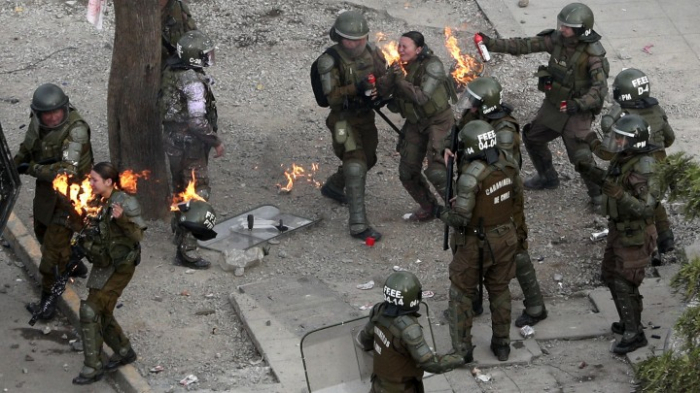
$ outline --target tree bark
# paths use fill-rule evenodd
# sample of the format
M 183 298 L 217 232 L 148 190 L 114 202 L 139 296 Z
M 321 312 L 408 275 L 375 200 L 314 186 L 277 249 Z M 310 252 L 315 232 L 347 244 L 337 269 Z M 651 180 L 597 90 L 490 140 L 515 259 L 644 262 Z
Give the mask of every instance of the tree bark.
M 113 1 L 115 13 L 115 31 L 114 46 L 108 90 L 108 125 L 110 158 L 120 171 L 131 169 L 137 172 L 149 169 L 150 175 L 147 180 L 141 179 L 138 184 L 137 196 L 141 205 L 144 218 L 151 219 L 165 219 L 169 214 L 169 195 L 168 177 L 164 153 L 160 114 L 157 98 L 160 84 L 161 51 L 160 28 L 160 8 L 157 1 L 130 0 Z

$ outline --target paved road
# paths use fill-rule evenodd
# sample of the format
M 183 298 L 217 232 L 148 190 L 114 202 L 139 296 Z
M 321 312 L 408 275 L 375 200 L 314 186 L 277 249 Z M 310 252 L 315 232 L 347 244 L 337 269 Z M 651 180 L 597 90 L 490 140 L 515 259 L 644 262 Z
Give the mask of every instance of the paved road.
M 65 318 L 60 317 L 48 324 L 38 322 L 33 328 L 27 324 L 30 316 L 24 307 L 27 300 L 37 298 L 39 290 L 33 281 L 29 281 L 22 263 L 3 246 L 0 255 L 0 330 L 5 333 L 0 336 L 0 388 L 4 392 L 100 392 L 117 392 L 104 380 L 86 387 L 72 385 L 71 380 L 78 372 L 82 364 L 82 354 L 72 350 L 68 341 L 76 338 L 76 333 Z M 46 335 L 43 331 L 47 326 L 51 328 Z

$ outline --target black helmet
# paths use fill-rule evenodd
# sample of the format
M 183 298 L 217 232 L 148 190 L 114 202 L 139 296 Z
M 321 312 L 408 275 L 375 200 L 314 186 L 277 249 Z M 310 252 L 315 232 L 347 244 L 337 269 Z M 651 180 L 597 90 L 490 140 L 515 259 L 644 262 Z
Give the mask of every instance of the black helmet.
M 213 229 L 216 224 L 217 217 L 215 211 L 209 203 L 197 200 L 190 200 L 185 203 L 178 204 L 178 207 L 181 213 L 179 219 L 178 224 L 191 232 L 196 239 L 206 241 L 214 238 L 218 235 Z
M 635 101 L 640 99 L 649 97 L 650 93 L 650 83 L 646 74 L 637 69 L 631 68 L 627 68 L 620 72 L 616 77 L 613 83 L 613 96 L 615 100 L 619 102 L 630 101 Z
M 459 131 L 458 138 L 458 147 L 459 155 L 462 159 L 471 160 L 479 158 L 486 158 L 486 153 L 491 149 L 495 151 L 497 140 L 496 133 L 490 123 L 480 120 L 473 120 L 468 123 Z
M 215 60 L 213 43 L 209 37 L 199 30 L 192 30 L 185 33 L 179 40 L 177 44 L 176 52 L 182 63 L 188 66 L 198 68 L 212 66 Z
M 359 40 L 368 36 L 369 32 L 368 22 L 360 11 L 347 11 L 340 14 L 329 31 L 330 38 L 335 42 L 339 42 L 341 38 L 352 40 Z
M 594 16 L 592 10 L 587 5 L 580 3 L 571 3 L 564 7 L 557 16 L 558 26 L 557 24 L 558 29 L 562 26 L 566 26 L 572 28 L 577 37 L 586 37 L 592 33 L 594 22 Z
M 405 312 L 417 312 L 419 308 L 422 297 L 422 289 L 421 284 L 417 277 L 412 273 L 405 271 L 392 273 L 387 279 L 383 289 L 385 302 L 392 308 L 397 308 Z
M 641 150 L 647 147 L 650 131 L 650 126 L 640 115 L 629 114 L 618 119 L 612 127 L 612 132 L 607 134 L 603 143 L 605 149 L 610 152 L 615 153 L 631 150 Z
M 481 115 L 488 117 L 489 114 L 500 112 L 502 101 L 502 88 L 500 84 L 495 78 L 489 77 L 480 77 L 473 80 L 467 84 L 466 89 L 472 107 L 478 108 Z
M 47 83 L 40 86 L 35 90 L 30 107 L 34 115 L 37 119 L 42 127 L 47 128 L 57 128 L 63 125 L 68 119 L 69 98 L 59 86 L 49 83 Z M 63 118 L 59 124 L 50 127 L 44 124 L 43 123 L 40 115 L 44 112 L 50 112 L 61 108 L 64 112 Z

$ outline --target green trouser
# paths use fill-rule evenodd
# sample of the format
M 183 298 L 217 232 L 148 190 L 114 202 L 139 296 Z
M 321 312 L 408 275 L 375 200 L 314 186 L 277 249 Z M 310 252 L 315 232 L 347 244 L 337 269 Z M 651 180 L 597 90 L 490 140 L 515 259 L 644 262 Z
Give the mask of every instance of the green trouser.
M 375 124 L 375 115 L 373 111 L 368 109 L 353 111 L 331 111 L 326 120 L 326 124 L 332 134 L 333 148 L 335 155 L 342 160 L 342 165 L 338 169 L 327 181 L 335 191 L 341 193 L 344 185 L 349 211 L 349 226 L 351 234 L 357 234 L 366 230 L 370 225 L 366 217 L 365 204 L 365 190 L 366 174 L 377 162 L 378 133 Z M 352 143 L 338 143 L 333 135 L 336 123 L 342 120 L 346 121 L 348 128 L 348 139 L 352 139 Z
M 544 301 L 537 278 L 536 273 L 529 254 L 527 250 L 521 250 L 515 255 L 516 277 L 518 282 L 523 292 L 525 309 L 526 313 L 531 316 L 539 316 L 544 310 Z
M 70 243 L 72 237 L 73 231 L 65 226 L 56 224 L 44 225 L 35 220 L 34 225 L 34 231 L 41 245 L 41 258 L 39 270 L 42 276 L 41 284 L 43 293 L 49 294 L 55 282 L 55 267 L 59 268 L 59 274 L 63 273 L 69 261 L 71 252 Z
M 211 190 L 208 169 L 208 157 L 210 148 L 194 137 L 190 137 L 189 142 L 174 141 L 172 137 L 168 137 L 169 142 L 166 146 L 166 155 L 169 161 L 173 194 L 178 194 L 184 192 L 191 181 L 193 176 L 196 180 L 195 186 L 197 194 L 206 200 L 210 200 Z
M 378 377 L 373 377 L 370 393 L 424 393 L 424 386 L 422 380 L 414 380 L 403 383 L 397 383 L 385 381 Z
M 639 292 L 638 288 L 628 281 L 621 278 L 616 278 L 609 286 L 617 310 L 620 318 L 620 321 L 624 329 L 623 340 L 628 341 L 634 340 L 638 334 L 643 332 L 641 320 L 641 313 L 643 309 L 642 297 Z
M 85 367 L 80 374 L 87 376 L 102 369 L 101 352 L 103 340 L 116 354 L 125 355 L 131 347 L 128 339 L 113 314 L 118 299 L 134 275 L 135 269 L 133 262 L 124 262 L 118 266 L 112 275 L 101 289 L 90 288 L 87 299 L 81 302 L 80 317 L 85 359 L 84 363 Z
M 421 120 L 417 123 L 411 123 L 407 121 L 404 125 L 397 149 L 400 154 L 399 175 L 401 183 L 415 201 L 425 210 L 431 210 L 438 203 L 427 182 L 426 177 L 440 195 L 444 197 L 447 182 L 445 162 L 442 153 L 444 140 L 451 130 L 454 124 L 454 117 L 452 111 L 448 109 L 428 119 Z M 427 169 L 422 173 L 424 159 L 427 160 Z
M 517 238 L 515 228 L 511 226 L 497 232 L 487 232 L 486 237 L 494 256 L 484 244 L 483 277 L 484 283 L 489 295 L 490 308 L 492 315 L 492 343 L 499 345 L 509 344 L 509 337 L 511 317 L 511 298 L 508 284 L 515 275 L 515 269 L 514 256 L 517 249 Z M 479 239 L 474 235 L 466 235 L 455 232 L 454 236 L 457 249 L 452 261 L 449 266 L 449 277 L 452 284 L 457 289 L 468 299 L 474 299 L 478 296 L 479 276 Z M 462 324 L 465 332 L 472 327 L 473 314 L 466 312 Z M 462 300 L 461 311 L 467 306 L 467 302 Z M 463 315 L 459 315 L 460 320 Z

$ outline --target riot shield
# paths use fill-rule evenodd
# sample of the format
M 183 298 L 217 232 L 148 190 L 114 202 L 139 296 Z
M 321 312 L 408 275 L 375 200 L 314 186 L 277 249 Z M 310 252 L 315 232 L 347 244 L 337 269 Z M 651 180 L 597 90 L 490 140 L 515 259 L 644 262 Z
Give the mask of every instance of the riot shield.
M 13 160 L 11 153 L 3 132 L 1 122 L 0 124 L 0 213 L 0 234 L 4 230 L 15 203 L 19 195 L 21 185 L 21 181 Z
M 373 351 L 365 352 L 355 344 L 355 337 L 368 321 L 368 316 L 366 316 L 327 326 L 311 331 L 302 337 L 300 345 L 301 355 L 305 373 L 308 391 L 320 393 L 348 393 L 369 391 L 372 371 L 372 359 Z M 435 349 L 435 344 L 428 306 L 425 302 L 420 302 L 425 308 L 425 312 L 419 319 L 420 325 L 429 327 L 430 337 L 426 337 L 426 341 Z

